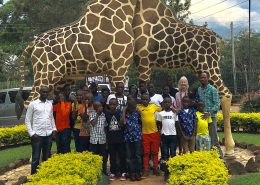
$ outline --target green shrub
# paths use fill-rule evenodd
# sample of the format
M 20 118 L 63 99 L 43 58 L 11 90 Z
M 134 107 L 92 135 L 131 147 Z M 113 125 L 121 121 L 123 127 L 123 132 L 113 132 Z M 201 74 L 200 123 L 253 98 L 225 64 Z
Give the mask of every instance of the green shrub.
M 253 133 L 257 133 L 260 129 L 260 113 L 230 113 L 230 121 L 232 130 L 239 130 L 241 127 L 243 130 L 243 132 Z M 218 127 L 224 129 L 223 116 L 222 114 L 217 114 L 217 123 Z
M 102 156 L 95 155 L 89 152 L 84 152 L 82 153 L 55 154 L 49 159 L 41 164 L 39 169 L 36 174 L 29 177 L 30 182 L 26 183 L 26 185 L 75 185 L 96 185 L 98 181 L 101 177 L 102 171 Z
M 254 96 L 256 97 L 251 97 L 251 99 L 244 102 L 243 103 L 241 107 L 240 113 L 241 112 L 260 112 L 260 96 Z
M 0 145 L 7 145 L 19 143 L 28 143 L 30 142 L 30 138 L 25 125 L 18 125 L 20 126 L 16 126 L 8 128 L 0 128 Z
M 220 159 L 218 154 L 216 150 L 210 151 L 202 151 L 198 152 L 196 151 L 192 153 L 174 157 L 170 159 L 167 163 L 170 174 L 169 179 L 167 183 L 169 185 L 203 185 L 227 185 L 228 180 L 229 176 L 228 175 L 228 171 L 224 164 L 223 160 Z

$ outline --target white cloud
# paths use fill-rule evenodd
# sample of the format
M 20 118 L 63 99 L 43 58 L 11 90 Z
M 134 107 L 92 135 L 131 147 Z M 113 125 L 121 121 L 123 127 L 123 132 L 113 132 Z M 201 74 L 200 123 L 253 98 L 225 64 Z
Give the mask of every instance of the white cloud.
M 215 23 L 225 27 L 230 27 L 230 22 L 233 21 L 235 26 L 237 25 L 240 26 L 245 26 L 245 28 L 248 24 L 249 12 L 248 7 L 249 1 L 247 1 L 241 4 L 234 7 L 231 6 L 233 6 L 241 2 L 246 1 L 244 0 L 225 0 L 227 1 L 221 0 L 191 0 L 192 7 L 191 5 L 190 9 L 191 13 L 190 17 L 194 20 L 195 24 L 202 24 L 207 21 L 208 22 L 215 22 Z M 251 20 L 255 20 L 260 18 L 260 10 L 257 11 L 255 10 L 251 12 Z M 260 25 L 258 26 L 254 28 L 260 30 Z M 251 3 L 251 6 L 253 6 L 253 3 Z M 209 17 L 204 17 L 207 16 Z M 253 21 L 252 24 L 253 26 Z

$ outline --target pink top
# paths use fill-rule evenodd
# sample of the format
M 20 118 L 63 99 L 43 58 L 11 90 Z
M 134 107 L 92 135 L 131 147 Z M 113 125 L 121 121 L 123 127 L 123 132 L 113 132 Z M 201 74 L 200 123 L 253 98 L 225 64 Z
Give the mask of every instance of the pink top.
M 176 93 L 175 97 L 176 103 L 176 107 L 177 109 L 181 109 L 182 107 L 182 102 L 181 101 L 184 96 L 188 96 L 188 95 L 187 91 L 184 92 L 180 91 Z

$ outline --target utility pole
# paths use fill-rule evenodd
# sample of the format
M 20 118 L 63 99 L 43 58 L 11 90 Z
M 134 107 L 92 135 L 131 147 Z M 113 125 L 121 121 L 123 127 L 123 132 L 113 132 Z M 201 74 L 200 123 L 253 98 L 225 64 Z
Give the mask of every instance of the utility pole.
M 234 38 L 233 27 L 233 23 L 232 21 L 230 25 L 231 29 L 231 35 L 232 51 L 232 61 L 233 77 L 234 93 L 235 94 L 237 94 L 237 90 L 236 75 L 236 65 L 235 58 L 234 43 Z

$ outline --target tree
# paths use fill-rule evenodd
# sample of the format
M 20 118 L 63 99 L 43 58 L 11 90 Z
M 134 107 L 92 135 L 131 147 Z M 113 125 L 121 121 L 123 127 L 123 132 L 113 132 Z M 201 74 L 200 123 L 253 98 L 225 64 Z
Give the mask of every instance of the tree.
M 189 9 L 191 4 L 191 0 L 163 0 L 173 11 L 174 13 L 175 11 L 175 15 L 180 21 L 184 21 L 185 22 L 187 20 L 190 13 Z
M 249 54 L 249 30 L 242 30 L 236 35 L 234 39 L 236 63 L 237 85 L 239 92 L 244 92 L 246 88 L 245 75 L 247 75 L 249 87 L 249 89 L 253 90 L 258 88 L 257 79 L 258 74 L 259 76 L 260 62 L 260 34 L 253 31 L 251 31 L 251 50 Z M 233 84 L 233 78 L 230 78 L 230 71 L 232 71 L 232 64 L 231 47 L 231 43 L 228 39 L 225 43 L 224 49 L 222 51 L 222 56 L 220 66 L 222 73 L 223 79 L 227 86 L 232 90 Z M 249 56 L 250 54 L 251 61 L 249 61 Z

